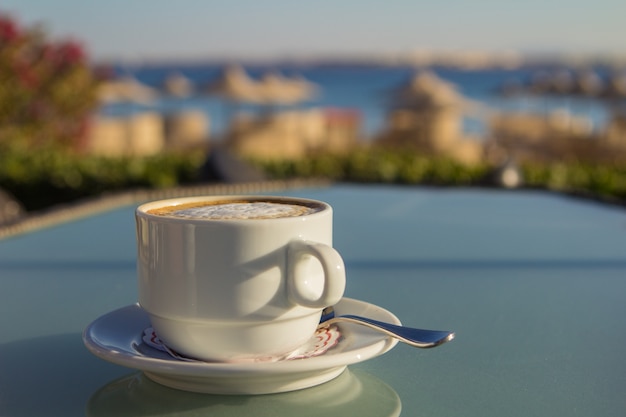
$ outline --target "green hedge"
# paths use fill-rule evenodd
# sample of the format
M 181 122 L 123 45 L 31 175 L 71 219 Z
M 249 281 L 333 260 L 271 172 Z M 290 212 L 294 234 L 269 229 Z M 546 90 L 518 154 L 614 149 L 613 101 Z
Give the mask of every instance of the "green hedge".
M 82 155 L 58 149 L 31 152 L 27 149 L 0 149 L 0 186 L 12 194 L 29 210 L 36 210 L 57 204 L 117 191 L 138 188 L 161 188 L 197 182 L 206 156 L 203 152 L 179 154 L 165 154 L 148 157 L 136 157 L 112 158 Z M 485 164 L 469 167 L 449 159 L 420 155 L 412 151 L 398 151 L 370 148 L 359 150 L 345 156 L 317 155 L 301 161 L 251 161 L 275 179 L 306 178 L 326 178 L 334 181 L 372 183 L 412 184 L 446 186 L 490 186 L 488 179 L 494 167 Z M 601 165 L 570 163 L 542 164 L 527 164 L 520 166 L 526 186 L 570 192 L 611 199 L 626 203 L 626 163 Z
M 522 166 L 525 182 L 529 186 L 576 193 L 586 194 L 592 196 L 615 199 L 626 203 L 626 161 L 622 163 L 616 163 L 608 164 L 574 163 L 528 164 Z
M 486 164 L 467 166 L 450 159 L 416 154 L 414 150 L 389 150 L 372 148 L 358 151 L 349 155 L 341 156 L 319 155 L 300 161 L 251 161 L 276 178 L 301 177 L 323 177 L 338 181 L 433 185 L 446 186 L 491 186 L 490 174 L 497 168 Z M 546 189 L 612 199 L 626 203 L 626 161 L 600 165 L 596 164 L 571 162 L 565 163 L 521 164 L 520 168 L 526 187 Z
M 250 161 L 276 178 L 303 177 L 323 177 L 338 181 L 411 184 L 448 185 L 472 185 L 483 181 L 490 168 L 485 164 L 469 167 L 447 158 L 433 157 L 416 154 L 415 151 L 399 151 L 379 149 L 363 149 L 345 156 L 329 155 L 317 155 L 304 160 L 295 161 L 291 160 L 269 161 L 254 160 Z
M 203 153 L 171 154 L 137 158 L 125 157 L 116 158 L 81 155 L 57 149 L 51 149 L 34 152 L 0 149 L 0 187 L 11 193 L 29 210 L 35 210 L 61 203 L 83 198 L 97 196 L 107 192 L 146 187 L 150 188 L 167 187 L 195 181 L 205 159 Z

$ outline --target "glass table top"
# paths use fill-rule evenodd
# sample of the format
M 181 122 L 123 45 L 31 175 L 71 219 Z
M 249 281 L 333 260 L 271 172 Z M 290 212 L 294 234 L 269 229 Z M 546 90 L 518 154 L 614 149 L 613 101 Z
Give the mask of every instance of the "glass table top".
M 0 240 L 0 416 L 85 415 L 209 415 L 213 416 L 288 415 L 525 416 L 620 416 L 626 408 L 626 362 L 623 357 L 626 340 L 626 210 L 539 191 L 502 191 L 483 189 L 449 189 L 339 184 L 328 187 L 295 189 L 272 194 L 299 196 L 327 201 L 334 207 L 334 245 L 345 259 L 348 282 L 346 296 L 381 306 L 410 326 L 455 330 L 456 340 L 435 349 L 419 350 L 400 344 L 382 356 L 353 365 L 337 379 L 317 387 L 283 394 L 242 397 L 192 394 L 163 387 L 145 378 L 140 372 L 103 361 L 86 351 L 80 336 L 85 327 L 101 315 L 136 302 L 134 205 L 127 205 Z

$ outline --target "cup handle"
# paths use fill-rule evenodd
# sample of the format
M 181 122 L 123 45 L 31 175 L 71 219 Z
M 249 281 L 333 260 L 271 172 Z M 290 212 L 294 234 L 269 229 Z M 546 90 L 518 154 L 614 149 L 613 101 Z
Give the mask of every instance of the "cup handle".
M 289 298 L 293 303 L 310 308 L 324 308 L 340 301 L 343 296 L 346 283 L 344 261 L 336 250 L 325 244 L 301 240 L 294 240 L 288 244 L 287 269 L 288 273 L 287 286 Z M 324 283 L 323 289 L 320 295 L 315 294 L 314 283 L 301 273 L 301 267 L 306 260 L 308 255 L 317 259 L 322 266 Z

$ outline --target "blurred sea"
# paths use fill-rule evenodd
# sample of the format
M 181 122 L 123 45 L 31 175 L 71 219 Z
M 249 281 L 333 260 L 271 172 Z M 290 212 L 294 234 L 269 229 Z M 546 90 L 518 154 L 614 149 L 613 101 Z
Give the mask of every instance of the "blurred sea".
M 297 109 L 320 108 L 337 108 L 355 110 L 361 115 L 363 136 L 367 139 L 373 137 L 384 127 L 386 115 L 390 105 L 389 91 L 408 81 L 419 69 L 412 67 L 365 65 L 331 64 L 303 65 L 288 64 L 284 65 L 251 65 L 243 67 L 251 78 L 259 78 L 264 74 L 271 71 L 287 76 L 298 76 L 316 84 L 318 88 L 318 94 L 310 100 L 287 107 Z M 537 72 L 537 68 L 527 67 L 515 69 L 492 69 L 470 70 L 437 67 L 427 69 L 456 86 L 459 92 L 467 98 L 493 109 L 509 111 L 532 111 L 545 113 L 557 110 L 565 110 L 574 115 L 587 117 L 595 130 L 602 129 L 608 118 L 608 110 L 603 103 L 591 98 L 523 95 L 506 97 L 498 93 L 500 87 L 506 83 L 525 83 Z M 224 67 L 220 64 L 169 65 L 147 65 L 132 67 L 114 67 L 115 75 L 133 76 L 142 83 L 155 88 L 161 88 L 165 79 L 173 74 L 183 75 L 193 83 L 197 93 L 181 98 L 162 95 L 151 103 L 110 103 L 101 108 L 102 115 L 123 116 L 134 112 L 151 111 L 166 113 L 189 109 L 200 110 L 208 115 L 210 122 L 210 137 L 217 138 L 224 130 L 228 116 L 234 111 L 259 111 L 254 105 L 239 104 L 235 107 L 223 102 L 220 98 L 203 94 L 202 89 L 220 75 Z M 464 119 L 463 128 L 465 134 L 480 137 L 486 132 L 485 121 L 469 115 Z

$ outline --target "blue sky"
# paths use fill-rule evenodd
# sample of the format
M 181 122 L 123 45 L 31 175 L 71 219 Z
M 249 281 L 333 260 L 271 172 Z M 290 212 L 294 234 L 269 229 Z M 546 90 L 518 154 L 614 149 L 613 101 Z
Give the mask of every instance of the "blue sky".
M 323 55 L 403 53 L 426 49 L 450 51 L 464 50 L 541 52 L 626 55 L 626 0 L 464 0 L 318 0 L 314 1 L 284 0 L 185 0 L 176 2 L 163 0 L 115 0 L 97 1 L 63 0 L 2 0 L 0 11 L 8 12 L 24 23 L 43 22 L 53 37 L 76 37 L 85 43 L 91 56 L 96 59 L 128 59 L 238 57 L 269 58 L 290 55 Z

